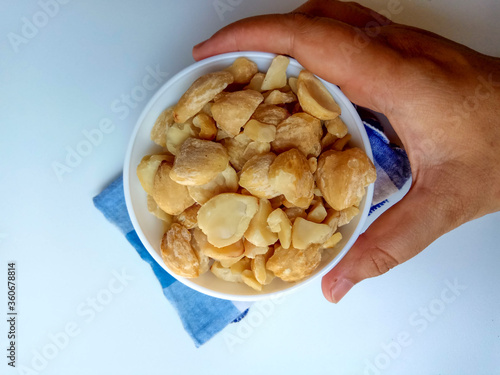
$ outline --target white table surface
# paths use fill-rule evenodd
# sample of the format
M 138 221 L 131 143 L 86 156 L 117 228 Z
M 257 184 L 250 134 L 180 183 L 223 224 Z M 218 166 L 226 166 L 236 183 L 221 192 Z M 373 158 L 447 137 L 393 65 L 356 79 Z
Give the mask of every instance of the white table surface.
M 436 241 L 419 256 L 381 277 L 363 282 L 354 288 L 339 305 L 331 305 L 322 297 L 319 281 L 276 303 L 257 303 L 242 323 L 231 325 L 204 346 L 196 350 L 148 266 L 123 237 L 94 207 L 91 199 L 121 172 L 125 150 L 136 119 L 155 89 L 149 90 L 126 110 L 115 102 L 123 96 L 142 93 L 137 87 L 152 67 L 172 75 L 192 62 L 191 47 L 231 21 L 251 15 L 289 11 L 301 1 L 230 0 L 190 1 L 72 1 L 51 10 L 54 16 L 45 19 L 37 2 L 3 0 L 0 15 L 0 156 L 0 283 L 6 285 L 8 260 L 16 260 L 18 283 L 18 338 L 17 369 L 8 368 L 4 350 L 7 346 L 7 291 L 4 285 L 0 298 L 0 369 L 2 374 L 217 374 L 500 374 L 500 250 L 500 213 L 466 224 Z M 424 27 L 491 55 L 500 56 L 500 3 L 496 0 L 467 1 L 445 0 L 404 0 L 394 20 Z M 53 170 L 53 162 L 64 162 L 68 148 L 75 148 L 84 138 L 82 131 L 96 129 L 103 118 L 111 119 L 115 128 L 60 180 Z M 125 271 L 131 278 L 113 300 L 93 315 L 82 315 L 82 307 L 109 285 L 114 273 Z M 33 370 L 32 361 L 51 341 L 51 337 L 68 328 L 78 333 L 38 371 Z M 43 26 L 38 31 L 25 28 L 26 42 L 17 46 L 18 52 L 9 41 L 9 32 L 22 36 L 23 16 Z M 388 1 L 368 0 L 362 2 L 376 10 L 388 9 Z M 448 284 L 457 283 L 461 286 L 453 292 Z

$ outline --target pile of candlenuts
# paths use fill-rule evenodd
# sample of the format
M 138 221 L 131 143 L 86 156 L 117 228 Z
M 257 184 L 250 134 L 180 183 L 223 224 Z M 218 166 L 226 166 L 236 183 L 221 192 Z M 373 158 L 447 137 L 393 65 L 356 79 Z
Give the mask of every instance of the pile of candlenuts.
M 342 238 L 338 228 L 350 222 L 359 212 L 358 207 L 365 193 L 365 188 L 376 180 L 375 167 L 362 149 L 348 146 L 351 137 L 341 117 L 340 107 L 318 78 L 306 70 L 301 71 L 298 77 L 287 77 L 288 57 L 276 56 L 266 73 L 259 72 L 256 64 L 247 58 L 239 58 L 224 70 L 203 75 L 195 81 L 174 106 L 163 111 L 152 128 L 151 139 L 164 148 L 164 152 L 144 157 L 137 168 L 137 174 L 146 193 L 149 211 L 163 221 L 165 230 L 161 243 L 162 258 L 170 271 L 182 277 L 195 278 L 210 270 L 215 276 L 230 282 L 243 282 L 259 292 L 276 277 L 289 282 L 298 281 L 310 275 L 319 265 L 324 249 L 334 248 Z

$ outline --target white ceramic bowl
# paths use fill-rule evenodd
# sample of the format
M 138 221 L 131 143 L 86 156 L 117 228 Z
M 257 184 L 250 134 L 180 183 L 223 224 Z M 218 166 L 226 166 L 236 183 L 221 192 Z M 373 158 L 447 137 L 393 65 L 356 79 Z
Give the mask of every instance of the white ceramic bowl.
M 244 56 L 254 61 L 262 72 L 266 72 L 275 55 L 261 52 L 238 52 L 219 55 L 197 62 L 181 71 L 166 82 L 152 98 L 146 106 L 138 120 L 131 137 L 124 164 L 124 188 L 127 207 L 133 225 L 143 244 L 160 266 L 182 283 L 200 292 L 219 298 L 244 301 L 251 301 L 273 297 L 279 294 L 292 291 L 324 275 L 338 263 L 351 247 L 361 232 L 371 204 L 373 192 L 373 184 L 367 188 L 367 193 L 360 205 L 360 214 L 347 225 L 339 229 L 344 237 L 334 250 L 325 250 L 321 263 L 314 273 L 304 280 L 294 283 L 283 282 L 277 278 L 260 292 L 255 291 L 246 285 L 227 282 L 219 279 L 209 272 L 195 279 L 188 279 L 176 275 L 168 269 L 161 258 L 160 244 L 163 233 L 162 223 L 147 210 L 146 195 L 136 175 L 136 168 L 143 156 L 160 152 L 161 148 L 150 140 L 150 132 L 156 119 L 164 109 L 176 103 L 180 97 L 197 78 L 207 73 L 220 70 L 230 65 L 237 57 Z M 335 85 L 322 81 L 340 106 L 342 111 L 341 117 L 348 127 L 352 138 L 349 144 L 362 148 L 373 161 L 372 153 L 368 138 L 358 114 L 350 102 Z M 297 76 L 303 68 L 297 61 L 291 59 L 287 72 L 288 76 Z

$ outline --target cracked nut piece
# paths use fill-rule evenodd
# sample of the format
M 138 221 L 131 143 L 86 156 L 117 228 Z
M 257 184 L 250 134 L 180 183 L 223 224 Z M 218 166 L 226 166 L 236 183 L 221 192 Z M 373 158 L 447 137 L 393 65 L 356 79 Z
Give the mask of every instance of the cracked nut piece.
M 270 143 L 266 142 L 252 141 L 247 145 L 243 154 L 243 158 L 242 158 L 245 162 L 257 155 L 268 153 L 270 151 L 271 147 Z
M 170 177 L 179 184 L 192 186 L 205 184 L 214 179 L 220 173 L 227 168 L 229 160 L 226 149 L 221 144 L 211 141 L 188 138 L 181 146 L 179 153 L 175 159 L 173 167 L 170 173 Z
M 245 250 L 244 255 L 245 256 L 250 259 L 255 258 L 256 255 L 260 255 L 265 254 L 269 251 L 269 247 L 268 246 L 262 247 L 257 246 L 245 239 L 244 242 L 243 240 Z
M 196 202 L 202 205 L 215 196 L 222 193 L 236 192 L 238 189 L 238 177 L 235 171 L 229 164 L 226 169 L 217 175 L 214 179 L 203 185 L 188 186 L 189 193 Z
M 223 91 L 234 79 L 232 73 L 225 71 L 219 71 L 204 75 L 196 80 L 182 96 L 174 107 L 173 112 L 175 122 L 179 123 L 183 123 L 195 115 L 209 102 L 219 93 Z
M 169 214 L 168 214 L 159 207 L 152 196 L 148 194 L 147 199 L 147 205 L 148 211 L 158 218 L 163 221 L 165 226 L 165 230 L 169 229 L 174 220 L 173 216 Z
M 170 155 L 148 155 L 143 157 L 137 168 L 136 172 L 141 185 L 147 194 L 152 195 L 155 176 L 158 169 L 162 161 L 168 161 L 173 163 L 174 158 Z
M 198 213 L 198 226 L 207 236 L 209 242 L 216 247 L 222 247 L 230 245 L 240 240 L 249 226 L 251 220 L 258 210 L 259 203 L 257 198 L 250 196 L 233 193 L 223 193 L 212 198 L 201 207 Z
M 313 244 L 320 244 L 324 242 L 332 235 L 331 227 L 325 224 L 317 223 L 299 217 L 293 222 L 292 233 L 292 246 L 298 249 L 305 249 Z
M 236 170 L 236 171 L 240 171 L 247 160 L 243 156 L 247 147 L 252 141 L 251 139 L 247 137 L 243 132 L 232 138 L 226 138 L 221 141 L 221 143 L 227 150 L 229 156 L 229 160 L 231 164 Z
M 175 217 L 175 221 L 180 224 L 181 224 L 188 229 L 192 229 L 196 227 L 197 225 L 197 214 L 201 206 L 200 205 L 196 203 L 186 209 L 181 213 Z
M 205 113 L 201 112 L 193 118 L 193 125 L 200 129 L 198 137 L 205 140 L 211 140 L 215 139 L 218 131 L 214 121 L 212 117 Z
M 215 101 L 211 108 L 214 120 L 217 122 L 218 127 L 222 129 L 233 137 L 239 134 L 242 128 L 250 118 L 258 106 L 263 100 L 263 96 L 259 92 L 252 90 L 244 90 L 227 93 L 219 99 Z
M 357 207 L 353 206 L 340 211 L 338 224 L 338 228 L 349 223 L 355 216 L 359 214 L 359 210 Z
M 341 111 L 340 107 L 335 101 L 329 91 L 325 87 L 321 81 L 308 71 L 302 70 L 299 75 L 297 83 L 297 94 L 300 104 L 304 111 L 321 120 L 330 120 L 340 115 Z
M 190 278 L 198 277 L 200 273 L 200 263 L 196 254 L 191 245 L 191 234 L 186 228 L 179 224 L 174 223 L 168 231 L 164 235 L 161 244 L 161 256 L 168 268 L 174 273 L 183 277 Z
M 323 221 L 327 216 L 327 212 L 321 200 L 319 200 L 319 201 L 312 205 L 307 215 L 307 220 L 317 223 L 322 223 Z
M 291 241 L 292 223 L 286 214 L 280 208 L 276 208 L 267 218 L 267 222 L 271 231 L 277 233 L 281 246 L 286 249 L 290 248 Z
M 166 145 L 167 149 L 170 153 L 174 155 L 178 155 L 180 149 L 185 140 L 189 138 L 197 138 L 199 131 L 192 123 L 185 123 L 179 124 L 175 123 L 169 127 L 166 133 Z
M 290 91 L 288 92 L 283 92 L 279 90 L 272 90 L 266 95 L 263 96 L 265 97 L 264 102 L 266 104 L 272 104 L 274 105 L 290 103 L 297 101 L 297 98 L 294 93 Z
M 197 250 L 201 253 L 208 257 L 212 258 L 216 260 L 221 261 L 231 260 L 239 258 L 243 255 L 244 251 L 243 241 L 240 240 L 230 245 L 222 247 L 217 247 L 208 242 L 208 239 L 201 229 L 195 227 L 192 232 L 192 241 L 191 241 L 193 248 Z
M 269 104 L 260 104 L 255 111 L 252 116 L 252 118 L 263 123 L 277 125 L 290 116 L 289 112 L 284 108 L 275 105 Z
M 241 84 L 245 84 L 249 83 L 256 73 L 258 73 L 258 68 L 256 63 L 252 61 L 245 57 L 239 57 L 234 61 L 232 65 L 224 70 L 229 72 L 233 75 L 234 79 L 234 83 Z
M 376 171 L 373 164 L 364 151 L 358 148 L 352 148 L 344 151 L 337 151 L 331 150 L 326 152 L 321 155 L 318 161 L 318 169 L 316 173 L 316 182 L 326 202 L 335 210 L 340 211 L 351 206 L 358 206 L 362 199 L 365 193 L 365 187 L 374 182 L 376 178 Z
M 210 269 L 213 274 L 217 277 L 225 281 L 233 282 L 238 283 L 243 283 L 242 279 L 241 274 L 232 273 L 230 268 L 227 268 L 223 267 L 219 261 L 215 261 L 217 262 L 214 262 Z
M 301 280 L 310 275 L 318 266 L 321 260 L 321 253 L 319 249 L 319 245 L 313 245 L 305 249 L 297 249 L 292 247 L 285 249 L 281 246 L 277 247 L 272 257 L 266 262 L 266 268 L 274 273 L 278 277 L 285 281 L 292 282 Z
M 271 203 L 267 199 L 261 198 L 259 201 L 259 207 L 257 213 L 253 217 L 244 235 L 245 239 L 250 242 L 257 246 L 261 247 L 265 247 L 274 244 L 278 239 L 277 234 L 271 231 L 268 226 L 267 219 L 269 215 L 272 211 Z
M 276 158 L 275 154 L 269 152 L 264 154 L 254 156 L 245 163 L 241 171 L 239 184 L 253 195 L 257 197 L 270 199 L 281 195 L 271 185 L 269 179 L 269 170 L 270 166 Z
M 151 140 L 162 147 L 166 147 L 166 137 L 167 131 L 172 124 L 174 124 L 173 111 L 173 106 L 164 110 L 156 120 L 154 125 L 151 131 L 150 136 Z
M 253 90 L 260 92 L 262 92 L 262 83 L 265 77 L 265 73 L 257 72 L 251 79 L 248 85 L 243 88 Z
M 244 128 L 244 134 L 248 136 L 251 140 L 255 141 L 264 142 L 270 142 L 274 141 L 276 134 L 276 126 L 270 124 L 266 124 L 261 122 L 254 119 L 250 119 L 246 124 Z
M 329 120 L 325 122 L 325 126 L 327 129 L 328 133 L 332 134 L 338 138 L 342 138 L 347 135 L 348 131 L 348 129 L 344 122 L 342 120 L 340 116 L 337 116 L 337 117 L 331 120 Z
M 253 289 L 257 291 L 261 291 L 262 289 L 262 284 L 257 280 L 255 275 L 254 274 L 251 270 L 244 270 L 241 274 L 242 279 L 245 284 L 249 286 Z
M 342 239 L 343 238 L 341 233 L 339 232 L 335 233 L 327 240 L 327 241 L 322 244 L 322 248 L 328 249 L 326 248 L 332 248 L 336 246 Z
M 300 151 L 307 157 L 313 156 L 315 157 L 319 156 L 321 149 L 321 138 L 323 134 L 323 130 L 320 120 L 306 113 L 301 112 L 293 115 L 283 121 L 277 126 L 275 139 L 272 143 L 272 148 L 274 151 L 279 153 L 288 150 L 292 148 L 296 148 Z
M 313 198 L 314 180 L 307 159 L 298 149 L 293 148 L 278 155 L 269 168 L 269 180 L 271 185 L 275 190 L 284 195 L 286 199 L 294 205 L 303 208 L 308 208 Z
M 166 161 L 162 161 L 158 169 L 154 178 L 153 190 L 152 195 L 155 201 L 162 210 L 171 215 L 177 215 L 183 212 L 187 208 L 194 204 L 194 201 L 189 194 L 186 186 L 177 183 L 170 178 L 170 173 L 172 169 L 172 165 Z
M 273 59 L 269 68 L 266 74 L 263 82 L 261 87 L 264 91 L 282 88 L 284 86 L 287 84 L 287 78 L 286 71 L 290 61 L 288 57 L 282 55 L 278 55 Z

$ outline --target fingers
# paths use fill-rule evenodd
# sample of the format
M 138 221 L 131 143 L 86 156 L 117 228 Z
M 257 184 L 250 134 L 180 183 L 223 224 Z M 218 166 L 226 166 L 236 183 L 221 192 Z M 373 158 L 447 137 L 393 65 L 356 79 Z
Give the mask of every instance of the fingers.
M 341 261 L 322 279 L 322 288 L 325 298 L 331 302 L 337 303 L 353 286 L 362 280 L 380 275 L 411 258 L 421 251 L 437 238 L 451 229 L 449 221 L 445 219 L 447 212 L 438 208 L 442 205 L 437 203 L 435 194 L 423 190 L 413 189 L 398 203 L 392 207 L 373 223 L 364 234 L 360 236 L 355 244 Z
M 361 28 L 369 27 L 375 25 L 384 25 L 392 23 L 389 19 L 372 10 L 354 2 L 346 2 L 334 0 L 311 0 L 296 9 L 294 12 L 306 14 L 312 16 L 332 18 L 350 25 Z
M 397 85 L 398 81 L 395 68 L 399 66 L 398 55 L 374 39 L 369 38 L 358 29 L 339 21 L 326 18 L 315 18 L 302 14 L 289 14 L 287 15 L 270 15 L 248 18 L 232 24 L 222 29 L 208 40 L 193 49 L 193 56 L 197 61 L 212 55 L 233 51 L 254 50 L 290 55 L 295 58 L 307 69 L 328 81 L 338 85 L 350 99 L 358 104 L 380 112 L 385 111 L 384 102 L 391 102 L 390 98 L 383 96 L 393 94 L 388 88 L 393 83 Z

